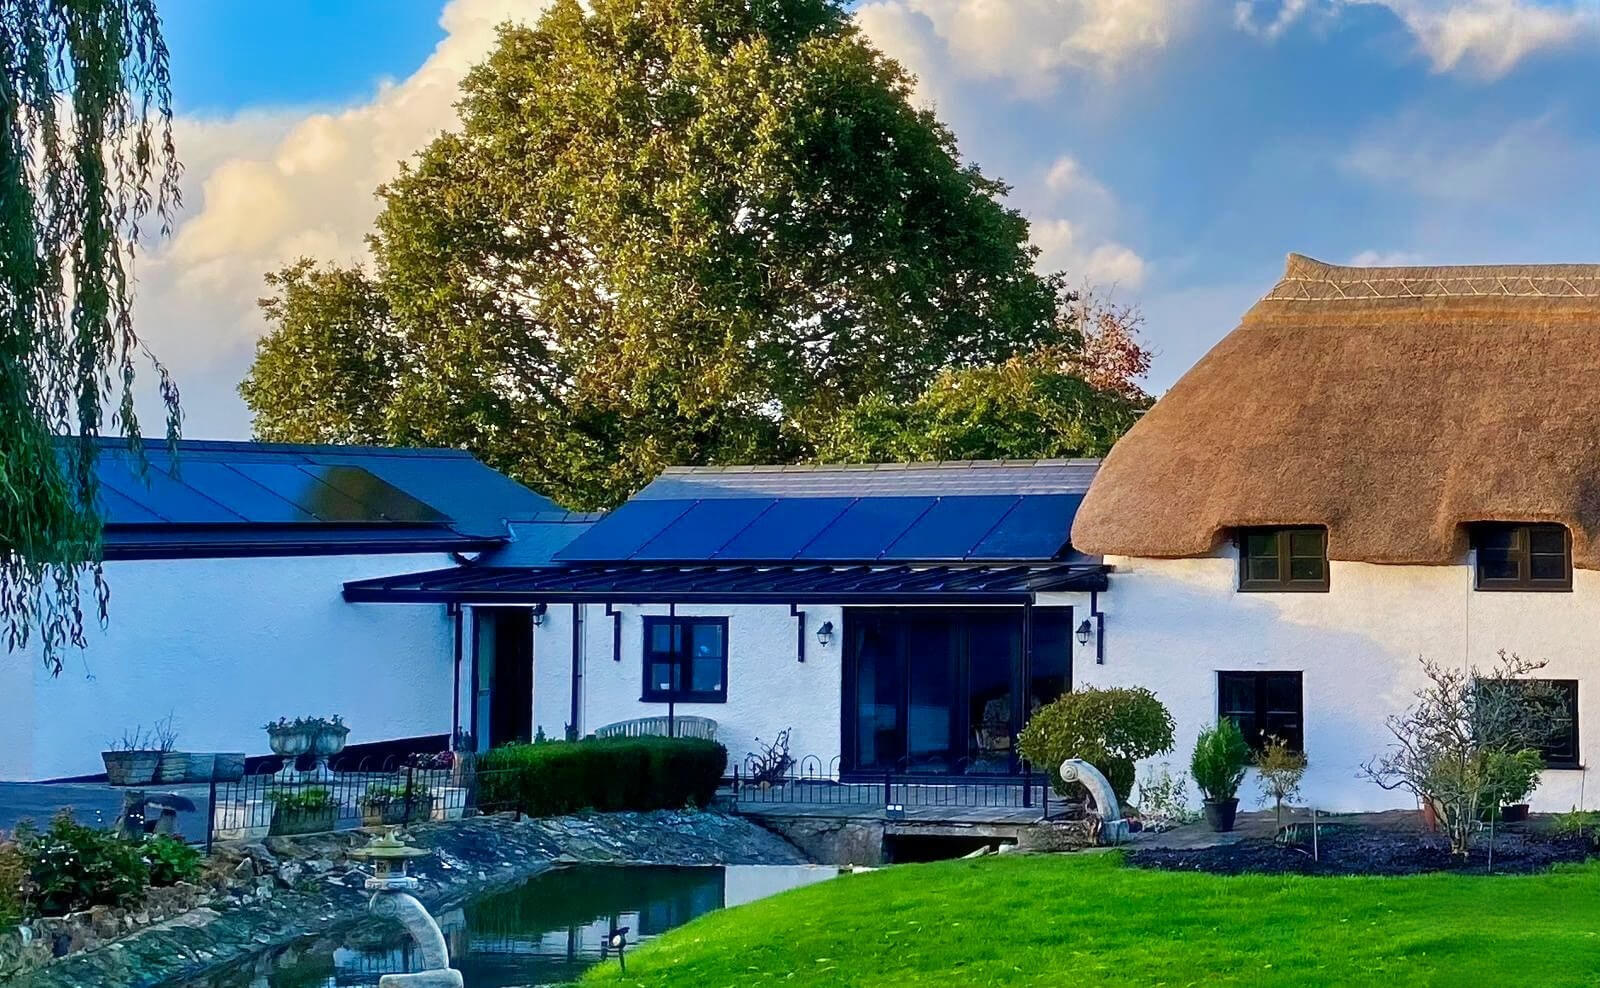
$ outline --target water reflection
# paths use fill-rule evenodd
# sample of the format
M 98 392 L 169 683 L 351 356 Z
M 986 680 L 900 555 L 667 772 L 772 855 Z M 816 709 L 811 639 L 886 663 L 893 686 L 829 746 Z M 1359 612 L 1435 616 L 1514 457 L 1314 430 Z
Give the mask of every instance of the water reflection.
M 629 944 L 650 939 L 705 913 L 832 877 L 837 869 L 810 866 L 628 867 L 580 866 L 550 872 L 513 889 L 472 899 L 462 907 L 436 915 L 450 947 L 452 961 L 470 988 L 515 988 L 569 982 L 598 962 L 616 963 L 607 941 L 613 927 L 630 927 Z M 394 926 L 363 923 L 324 939 L 275 954 L 229 972 L 186 983 L 180 988 L 333 988 L 337 986 L 375 985 L 382 974 L 414 971 L 419 967 L 411 942 Z

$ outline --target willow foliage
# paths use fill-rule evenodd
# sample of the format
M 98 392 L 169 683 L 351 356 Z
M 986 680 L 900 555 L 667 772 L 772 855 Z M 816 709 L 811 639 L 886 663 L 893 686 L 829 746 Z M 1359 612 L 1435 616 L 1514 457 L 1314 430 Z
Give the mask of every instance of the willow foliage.
M 131 260 L 145 222 L 157 218 L 164 235 L 178 200 L 179 171 L 171 139 L 168 61 L 153 0 L 0 0 L 0 349 L 0 616 L 8 649 L 19 650 L 37 635 L 48 667 L 59 673 L 63 647 L 84 642 L 83 586 L 92 585 L 98 616 L 104 621 L 108 592 L 99 563 L 101 534 L 94 463 L 102 431 L 120 432 L 141 451 L 134 401 L 135 363 L 149 355 L 133 329 Z M 150 358 L 160 377 L 169 441 L 175 441 L 179 422 L 177 391 L 161 365 Z

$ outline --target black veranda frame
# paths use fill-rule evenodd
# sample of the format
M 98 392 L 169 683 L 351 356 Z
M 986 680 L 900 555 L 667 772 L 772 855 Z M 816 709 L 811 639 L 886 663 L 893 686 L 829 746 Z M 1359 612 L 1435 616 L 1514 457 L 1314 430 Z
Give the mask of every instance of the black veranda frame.
M 1572 560 L 1570 532 L 1564 525 L 1529 523 L 1488 523 L 1472 526 L 1472 542 L 1476 551 L 1475 588 L 1480 591 L 1567 592 L 1572 591 Z
M 705 616 L 670 616 L 648 615 L 643 617 L 642 668 L 642 701 L 649 702 L 727 703 L 729 640 L 729 621 L 727 617 Z M 694 665 L 693 644 L 696 637 L 692 630 L 696 625 L 719 628 L 721 641 L 719 683 L 715 690 L 699 690 L 687 688 L 685 684 L 692 686 Z M 651 666 L 661 664 L 675 665 L 675 681 L 680 685 L 675 689 L 657 689 L 651 674 Z M 670 651 L 662 652 L 653 648 L 654 630 L 664 625 L 671 629 L 686 629 L 688 634 L 669 633 Z

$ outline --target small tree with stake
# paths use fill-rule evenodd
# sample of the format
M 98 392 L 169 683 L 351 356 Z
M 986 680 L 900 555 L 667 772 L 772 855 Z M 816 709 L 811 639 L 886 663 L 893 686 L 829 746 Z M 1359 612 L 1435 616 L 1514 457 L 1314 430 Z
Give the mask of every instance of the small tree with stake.
M 1568 720 L 1565 695 L 1549 681 L 1526 678 L 1546 665 L 1501 650 L 1493 667 L 1485 673 L 1473 667 L 1446 667 L 1426 659 L 1421 660 L 1427 683 L 1415 693 L 1416 702 L 1403 713 L 1389 717 L 1386 724 L 1396 740 L 1388 752 L 1364 764 L 1361 774 L 1387 790 L 1410 790 L 1424 806 L 1432 807 L 1456 857 L 1466 859 L 1482 811 L 1517 784 L 1507 775 L 1526 772 L 1527 754 L 1552 740 Z

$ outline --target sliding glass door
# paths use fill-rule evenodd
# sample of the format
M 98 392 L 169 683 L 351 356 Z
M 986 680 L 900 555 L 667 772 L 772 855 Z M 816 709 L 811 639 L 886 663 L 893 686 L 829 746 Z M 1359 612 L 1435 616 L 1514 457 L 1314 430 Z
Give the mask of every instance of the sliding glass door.
M 1022 608 L 858 608 L 845 611 L 843 762 L 847 772 L 1000 773 L 1016 771 L 1015 737 L 1030 711 L 1062 694 L 1070 682 L 1070 608 L 1035 608 L 1032 621 L 1033 653 L 1027 655 Z

